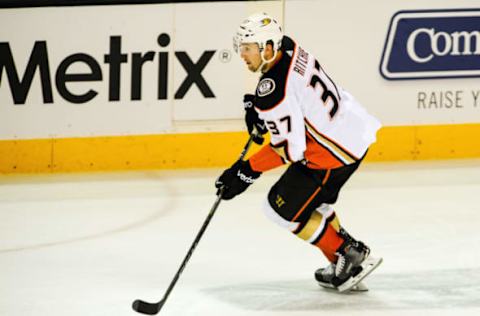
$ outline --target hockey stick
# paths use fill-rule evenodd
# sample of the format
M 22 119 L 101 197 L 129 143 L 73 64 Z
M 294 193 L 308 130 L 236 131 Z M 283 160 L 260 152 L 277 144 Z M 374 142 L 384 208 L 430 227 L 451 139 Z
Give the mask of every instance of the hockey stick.
M 216 199 L 211 209 L 189 250 L 178 270 L 165 293 L 163 297 L 159 302 L 153 303 L 149 303 L 142 300 L 135 300 L 132 305 L 132 308 L 137 312 L 150 315 L 154 315 L 158 313 L 161 309 L 165 303 L 170 293 L 174 287 L 178 280 L 192 254 L 200 240 L 220 203 L 223 193 L 225 187 L 221 187 L 219 191 Z M 239 159 L 243 160 L 250 147 L 253 140 L 254 134 L 252 133 L 242 151 Z

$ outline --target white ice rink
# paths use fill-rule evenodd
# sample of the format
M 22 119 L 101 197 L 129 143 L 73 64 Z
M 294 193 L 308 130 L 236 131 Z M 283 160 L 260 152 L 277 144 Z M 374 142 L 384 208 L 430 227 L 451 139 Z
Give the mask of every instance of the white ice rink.
M 319 315 L 480 315 L 480 160 L 364 165 L 344 188 L 335 208 L 343 225 L 356 237 L 371 245 L 373 255 L 382 256 L 385 262 L 365 280 L 371 291 L 361 294 L 337 294 L 320 289 L 313 280 L 313 271 L 327 263 L 320 252 L 264 217 L 261 207 L 266 194 L 282 170 L 267 173 L 245 193 L 232 201 L 223 201 L 160 315 L 253 315 L 287 315 L 296 316 Z M 185 171 L 148 171 L 142 172 L 0 177 L 0 316 L 112 316 L 135 315 L 130 306 L 135 298 L 153 301 L 161 298 L 215 199 L 213 184 L 220 169 Z

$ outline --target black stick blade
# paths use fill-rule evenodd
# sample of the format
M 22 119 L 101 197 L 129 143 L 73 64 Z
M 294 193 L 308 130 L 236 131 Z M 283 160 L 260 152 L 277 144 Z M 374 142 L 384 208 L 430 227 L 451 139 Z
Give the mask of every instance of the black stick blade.
M 132 305 L 133 310 L 140 313 L 150 315 L 156 315 L 160 310 L 163 304 L 163 301 L 162 301 L 158 303 L 150 303 L 140 300 L 135 300 Z

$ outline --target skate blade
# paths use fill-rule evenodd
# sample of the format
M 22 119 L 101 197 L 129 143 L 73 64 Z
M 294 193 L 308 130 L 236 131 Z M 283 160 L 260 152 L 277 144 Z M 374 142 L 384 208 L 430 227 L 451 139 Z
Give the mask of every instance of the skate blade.
M 362 264 L 362 271 L 358 274 L 356 276 L 352 277 L 337 287 L 337 289 L 340 293 L 345 292 L 349 290 L 359 283 L 372 272 L 382 263 L 383 259 L 384 258 L 376 258 L 368 257 Z
M 365 292 L 369 291 L 369 289 L 363 282 L 359 282 L 348 290 L 350 292 L 356 292 L 354 293 L 361 292 Z M 329 283 L 324 283 L 318 282 L 319 285 L 323 288 L 327 290 L 338 292 L 338 288 L 333 285 Z

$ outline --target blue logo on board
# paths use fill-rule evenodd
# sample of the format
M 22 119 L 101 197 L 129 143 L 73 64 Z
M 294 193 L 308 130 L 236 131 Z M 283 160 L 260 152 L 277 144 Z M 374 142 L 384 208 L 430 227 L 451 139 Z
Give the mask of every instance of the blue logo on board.
M 415 79 L 480 77 L 480 9 L 461 9 L 455 10 L 403 11 L 398 12 L 392 17 L 383 52 L 380 67 L 380 73 L 387 80 Z

